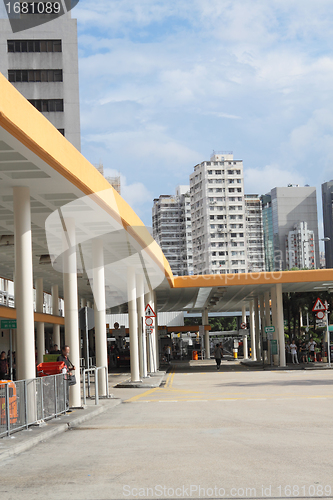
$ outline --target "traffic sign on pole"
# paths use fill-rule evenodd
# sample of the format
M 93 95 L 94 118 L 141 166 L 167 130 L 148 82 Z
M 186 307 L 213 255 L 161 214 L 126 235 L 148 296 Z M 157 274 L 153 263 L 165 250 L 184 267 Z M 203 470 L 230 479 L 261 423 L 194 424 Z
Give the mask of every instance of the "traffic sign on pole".
M 17 321 L 15 320 L 1 320 L 1 328 L 4 329 L 16 329 L 17 327 Z
M 146 316 L 145 321 L 146 326 L 151 327 L 153 324 L 153 318 L 151 317 L 147 317 Z
M 246 329 L 246 323 L 244 322 L 242 322 L 240 326 L 241 329 Z
M 316 313 L 316 317 L 320 320 L 324 319 L 325 315 L 325 312 L 323 311 L 319 311 Z
M 323 303 L 319 297 L 318 297 L 312 309 L 313 312 L 321 311 L 325 311 L 326 309 L 325 305 Z
M 145 309 L 145 317 L 156 317 L 156 315 L 150 304 L 147 304 L 147 305 Z
M 265 333 L 269 333 L 270 332 L 274 333 L 275 331 L 275 326 L 266 326 L 265 329 Z

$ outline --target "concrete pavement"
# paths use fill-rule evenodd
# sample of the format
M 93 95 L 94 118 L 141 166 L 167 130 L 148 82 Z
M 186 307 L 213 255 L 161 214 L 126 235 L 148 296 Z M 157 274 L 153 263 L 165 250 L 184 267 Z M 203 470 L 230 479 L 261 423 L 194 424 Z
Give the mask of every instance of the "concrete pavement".
M 166 376 L 164 386 L 147 390 L 139 389 L 112 388 L 113 394 L 125 403 L 105 411 L 91 420 L 0 464 L 1 477 L 0 492 L 4 498 L 28 500 L 37 498 L 58 499 L 61 493 L 72 500 L 141 498 L 333 498 L 333 432 L 331 423 L 333 411 L 332 370 L 307 371 L 303 370 L 264 371 L 246 368 L 234 363 L 222 362 L 221 371 L 217 372 L 212 363 L 192 366 L 174 365 Z

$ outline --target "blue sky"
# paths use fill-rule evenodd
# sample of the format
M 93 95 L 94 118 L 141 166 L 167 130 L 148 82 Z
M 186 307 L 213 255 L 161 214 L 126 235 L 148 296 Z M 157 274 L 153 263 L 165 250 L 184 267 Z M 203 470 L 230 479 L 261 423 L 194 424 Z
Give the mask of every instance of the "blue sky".
M 81 0 L 71 13 L 78 21 L 82 139 L 82 153 L 93 163 L 103 162 L 106 174 L 122 173 L 122 193 L 147 225 L 151 224 L 152 199 L 162 194 L 173 194 L 177 184 L 186 184 L 195 164 L 208 159 L 213 150 L 233 150 L 235 158 L 244 160 L 245 192 L 261 194 L 276 186 L 284 186 L 290 183 L 315 185 L 320 202 L 320 184 L 333 178 L 333 2 L 328 0 L 100 0 L 96 2 Z

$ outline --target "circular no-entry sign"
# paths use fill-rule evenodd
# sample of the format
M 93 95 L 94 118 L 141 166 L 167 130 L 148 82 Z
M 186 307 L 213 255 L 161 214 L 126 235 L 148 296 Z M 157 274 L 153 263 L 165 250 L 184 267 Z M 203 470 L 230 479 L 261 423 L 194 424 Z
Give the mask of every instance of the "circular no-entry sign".
M 241 329 L 245 329 L 246 327 L 246 323 L 242 322 L 240 326 Z
M 153 318 L 151 317 L 147 317 L 146 316 L 145 321 L 146 326 L 152 326 L 153 324 Z

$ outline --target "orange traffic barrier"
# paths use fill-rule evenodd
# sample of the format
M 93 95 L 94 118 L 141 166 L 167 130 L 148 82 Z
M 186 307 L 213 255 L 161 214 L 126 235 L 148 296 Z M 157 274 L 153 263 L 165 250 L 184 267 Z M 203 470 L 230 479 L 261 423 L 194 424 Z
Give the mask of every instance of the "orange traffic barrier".
M 17 422 L 18 415 L 17 412 L 17 405 L 16 386 L 13 381 L 5 380 L 0 380 L 0 387 L 3 385 L 8 384 L 9 394 L 9 406 L 10 424 L 13 424 Z M 6 400 L 5 396 L 0 396 L 1 412 L 1 425 L 6 425 Z
M 194 360 L 198 360 L 198 353 L 197 351 L 193 351 L 192 354 L 192 359 Z
M 62 373 L 63 368 L 65 368 L 65 363 L 62 361 L 58 361 L 54 362 L 44 362 L 37 365 L 37 374 L 40 378 L 41 376 L 56 375 Z

